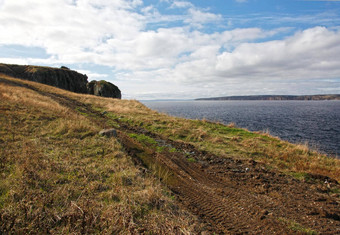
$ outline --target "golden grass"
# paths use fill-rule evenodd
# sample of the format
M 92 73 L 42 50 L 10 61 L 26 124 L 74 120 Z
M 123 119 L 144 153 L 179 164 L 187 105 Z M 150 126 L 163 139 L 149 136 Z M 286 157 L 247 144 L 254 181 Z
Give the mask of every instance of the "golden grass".
M 115 100 L 71 93 L 63 90 L 31 82 L 8 78 L 8 80 L 34 87 L 37 91 L 23 87 L 0 82 L 0 223 L 0 233 L 14 233 L 19 234 L 42 233 L 66 234 L 70 233 L 131 234 L 143 233 L 162 234 L 190 233 L 194 231 L 197 223 L 196 218 L 180 209 L 174 202 L 170 192 L 152 175 L 146 174 L 140 168 L 135 166 L 130 156 L 126 155 L 117 140 L 102 137 L 97 134 L 101 128 L 89 118 L 45 95 L 44 91 L 63 95 L 81 102 L 97 102 L 104 105 L 110 103 L 108 107 L 119 106 L 114 109 L 122 108 L 127 113 L 141 104 L 134 101 L 119 102 Z M 137 105 L 126 108 L 130 103 Z
M 37 93 L 26 88 L 22 87 L 14 87 L 10 85 L 4 84 L 3 83 L 0 87 L 0 92 L 3 99 L 12 100 L 10 101 L 15 102 L 23 104 L 28 106 L 32 106 L 36 108 L 47 109 L 51 109 L 52 107 L 54 111 L 60 113 L 66 113 L 70 111 L 68 108 L 62 106 L 57 102 L 48 97 L 40 95 Z

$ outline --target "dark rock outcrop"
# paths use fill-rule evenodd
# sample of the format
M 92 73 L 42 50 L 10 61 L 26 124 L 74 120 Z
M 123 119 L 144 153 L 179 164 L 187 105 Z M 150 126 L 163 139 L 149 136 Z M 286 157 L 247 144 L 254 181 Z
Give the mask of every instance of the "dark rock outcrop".
M 88 81 L 87 80 L 87 76 L 66 68 L 54 68 L 38 66 L 18 65 L 0 64 L 0 72 L 7 75 L 18 78 L 37 82 L 53 86 L 74 92 L 81 93 L 87 93 L 87 89 L 86 85 Z
M 64 66 L 61 66 L 61 68 L 55 68 L 39 66 L 23 65 L 16 65 L 4 64 L 0 63 L 0 73 L 6 74 L 6 75 L 22 79 L 33 81 L 60 88 L 74 92 L 79 93 L 90 94 L 107 97 L 117 98 L 121 99 L 121 92 L 118 87 L 113 84 L 109 82 L 103 81 L 92 81 L 88 83 L 87 76 L 79 73 Z
M 118 87 L 111 83 L 106 81 L 100 80 L 102 81 L 92 81 L 87 84 L 87 86 L 88 94 L 92 94 L 98 96 L 108 97 L 121 99 L 121 92 Z

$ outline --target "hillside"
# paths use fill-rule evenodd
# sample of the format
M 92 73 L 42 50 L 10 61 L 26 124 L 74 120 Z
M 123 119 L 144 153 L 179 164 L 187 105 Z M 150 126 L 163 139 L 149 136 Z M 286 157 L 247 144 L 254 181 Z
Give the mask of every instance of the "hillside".
M 340 100 L 340 95 L 338 94 L 328 94 L 326 95 L 303 95 L 299 96 L 287 95 L 264 95 L 244 96 L 231 96 L 221 97 L 203 98 L 199 98 L 195 100 Z
M 340 161 L 309 150 L 306 146 L 294 145 L 263 133 L 255 133 L 229 125 L 224 125 L 203 120 L 191 120 L 172 117 L 152 111 L 137 101 L 121 100 L 74 93 L 53 87 L 0 74 L 0 233 L 48 233 L 59 234 L 70 233 L 151 234 L 246 233 L 279 234 L 324 233 L 336 234 L 340 232 L 340 188 Z M 111 137 L 98 135 L 101 130 L 114 127 Z

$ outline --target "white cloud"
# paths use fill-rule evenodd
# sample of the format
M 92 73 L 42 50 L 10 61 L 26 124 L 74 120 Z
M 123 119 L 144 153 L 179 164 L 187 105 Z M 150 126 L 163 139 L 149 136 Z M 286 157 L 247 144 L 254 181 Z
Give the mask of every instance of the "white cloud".
M 188 11 L 190 18 L 186 19 L 185 22 L 192 24 L 196 26 L 202 27 L 202 24 L 210 23 L 212 22 L 216 23 L 222 20 L 222 16 L 221 15 L 213 14 L 208 12 L 204 12 L 200 10 L 192 8 L 191 7 Z
M 190 2 L 186 1 L 174 1 L 171 6 L 171 8 L 191 8 L 195 6 Z
M 149 22 L 162 21 L 172 21 L 171 16 L 163 16 L 152 6 L 142 7 L 142 15 L 133 8 L 142 6 L 142 1 L 79 0 L 75 2 L 70 0 L 48 0 L 42 2 L 38 0 L 25 0 L 11 1 L 7 0 L 1 12 L 0 19 L 0 30 L 8 33 L 0 35 L 0 45 L 18 45 L 42 47 L 52 57 L 46 63 L 58 60 L 62 63 L 94 63 L 116 67 L 118 69 L 155 69 L 159 67 L 174 66 L 178 63 L 178 56 L 192 52 L 202 46 L 236 40 L 237 36 L 242 41 L 241 37 L 248 38 L 250 37 L 239 35 L 242 31 L 236 32 L 229 38 L 224 38 L 228 33 L 213 35 L 205 34 L 186 27 L 167 28 L 145 31 L 146 26 Z M 195 9 L 191 3 L 175 1 L 178 6 L 189 6 L 188 15 L 182 16 L 184 23 L 201 27 L 203 24 L 220 20 L 221 16 Z M 252 29 L 243 31 L 255 37 Z
M 136 1 L 107 1 L 101 0 L 93 1 L 79 0 L 76 5 L 69 4 L 69 1 L 55 0 L 42 1 L 36 0 L 19 0 L 15 1 L 6 1 L 2 9 L 2 13 L 0 16 L 0 30 L 8 33 L 2 34 L 0 40 L 0 44 L 16 44 L 30 46 L 38 46 L 46 48 L 47 52 L 51 54 L 78 54 L 83 52 L 87 48 L 93 48 L 100 44 L 102 39 L 106 37 L 110 37 L 129 38 L 138 33 L 140 29 L 145 26 L 140 21 L 142 17 L 125 9 L 130 9 L 137 5 Z
M 225 52 L 218 56 L 218 61 L 216 65 L 216 70 L 227 76 L 262 78 L 284 79 L 315 78 L 331 77 L 336 78 L 339 76 L 340 69 L 335 68 L 340 65 L 340 60 L 338 56 L 340 52 L 340 31 L 330 31 L 322 27 L 316 27 L 295 34 L 295 35 L 285 40 L 265 42 L 263 43 L 245 43 L 240 45 L 232 52 Z
M 144 6 L 142 0 L 94 0 L 44 0 L 6 0 L 0 8 L 0 31 L 5 33 L 0 34 L 0 45 L 18 45 L 40 47 L 44 49 L 48 55 L 48 59 L 26 58 L 0 58 L 1 62 L 25 64 L 63 64 L 92 63 L 111 67 L 115 72 L 115 81 L 126 97 L 143 98 L 158 96 L 184 96 L 189 97 L 211 96 L 232 90 L 237 94 L 249 94 L 265 92 L 277 92 L 280 88 L 298 92 L 298 88 L 292 89 L 289 84 L 293 81 L 309 88 L 320 85 L 315 79 L 338 79 L 340 72 L 340 28 L 313 27 L 281 40 L 268 41 L 268 38 L 283 32 L 288 32 L 292 28 L 279 28 L 272 30 L 266 30 L 259 28 L 239 28 L 211 33 L 205 32 L 202 27 L 209 23 L 218 24 L 223 17 L 198 8 L 186 1 L 167 1 L 169 6 L 180 8 L 185 12 L 179 16 L 162 14 L 153 6 Z M 85 71 L 91 79 L 110 78 L 99 72 Z M 176 26 L 170 27 L 161 23 L 177 22 Z M 161 24 L 153 28 L 148 28 L 148 24 Z M 333 85 L 333 89 L 340 89 Z
M 340 83 L 339 79 L 340 69 L 340 31 L 332 31 L 322 27 L 317 27 L 298 32 L 292 36 L 285 39 L 259 43 L 240 43 L 230 52 L 219 52 L 220 47 L 214 39 L 206 40 L 207 44 L 199 46 L 182 61 L 173 68 L 155 71 L 145 71 L 142 75 L 134 72 L 132 76 L 155 86 L 154 81 L 146 78 L 151 77 L 158 79 L 167 84 L 166 87 L 157 86 L 158 97 L 171 98 L 178 96 L 185 98 L 210 96 L 260 94 L 299 94 L 327 92 L 327 87 L 331 86 L 333 93 L 340 92 Z M 144 98 L 152 96 L 133 91 Z M 214 37 L 219 38 L 220 34 Z
M 108 78 L 108 75 L 106 74 L 98 73 L 94 73 L 88 70 L 84 70 L 78 69 L 77 72 L 84 74 L 86 74 L 91 82 L 91 80 L 102 80 Z

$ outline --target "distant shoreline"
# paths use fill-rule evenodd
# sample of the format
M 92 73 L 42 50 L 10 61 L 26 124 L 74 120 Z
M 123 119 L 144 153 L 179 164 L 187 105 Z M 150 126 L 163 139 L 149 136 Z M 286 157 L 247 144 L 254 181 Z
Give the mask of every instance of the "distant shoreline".
M 302 95 L 298 96 L 292 95 L 264 95 L 244 96 L 232 96 L 220 97 L 204 98 L 199 98 L 194 100 L 219 100 L 223 101 L 224 100 L 340 100 L 340 94 L 327 94 L 325 95 Z

